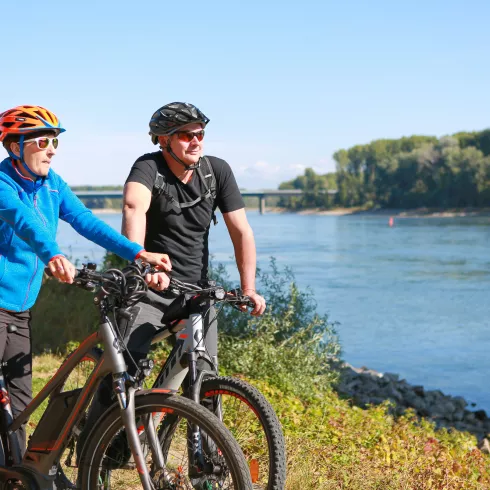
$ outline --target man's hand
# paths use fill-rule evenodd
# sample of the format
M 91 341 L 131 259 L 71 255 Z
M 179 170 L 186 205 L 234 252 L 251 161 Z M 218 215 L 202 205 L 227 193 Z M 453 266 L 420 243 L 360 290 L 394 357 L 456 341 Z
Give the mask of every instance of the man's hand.
M 167 254 L 155 253 L 143 251 L 138 255 L 143 261 L 148 263 L 156 267 L 161 270 L 167 271 L 171 271 L 172 268 L 169 256 Z
M 246 289 L 242 292 L 248 296 L 255 305 L 254 309 L 249 313 L 254 316 L 261 316 L 264 312 L 266 308 L 266 302 L 264 298 L 258 294 L 257 294 L 255 290 L 251 289 Z
M 49 261 L 48 266 L 53 276 L 57 278 L 59 281 L 71 284 L 74 282 L 75 273 L 76 269 L 74 265 L 67 259 L 63 255 L 59 255 L 54 257 Z
M 165 273 L 157 273 L 153 274 L 146 274 L 145 280 L 149 287 L 159 291 L 162 291 L 168 288 L 170 280 L 170 277 Z

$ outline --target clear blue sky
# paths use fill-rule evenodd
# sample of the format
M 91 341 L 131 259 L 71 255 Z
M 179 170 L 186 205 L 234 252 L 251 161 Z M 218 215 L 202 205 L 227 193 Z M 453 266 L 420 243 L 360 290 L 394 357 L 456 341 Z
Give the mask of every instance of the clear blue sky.
M 147 134 L 149 117 L 159 106 L 175 100 L 193 102 L 211 119 L 206 138 L 206 153 L 227 159 L 235 171 L 240 186 L 247 188 L 273 187 L 313 166 L 319 173 L 334 170 L 333 153 L 339 149 L 381 138 L 396 138 L 417 133 L 440 136 L 462 130 L 480 130 L 490 126 L 490 2 L 484 0 L 348 1 L 174 1 L 167 0 L 34 2 L 34 0 L 2 2 L 1 10 L 3 72 L 0 81 L 0 111 L 22 103 L 42 105 L 56 112 L 66 128 L 53 167 L 71 184 L 122 184 L 132 163 L 142 153 L 155 150 Z

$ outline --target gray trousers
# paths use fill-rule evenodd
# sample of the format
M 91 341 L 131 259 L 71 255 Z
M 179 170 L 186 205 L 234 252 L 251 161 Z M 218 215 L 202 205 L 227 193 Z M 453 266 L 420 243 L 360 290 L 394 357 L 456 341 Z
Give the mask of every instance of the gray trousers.
M 140 359 L 146 357 L 150 349 L 151 344 L 151 340 L 157 330 L 163 327 L 161 322 L 162 312 L 176 298 L 172 297 L 163 297 L 150 291 L 145 299 L 133 308 L 134 313 L 136 313 L 134 321 L 130 328 L 129 339 L 127 343 L 128 349 L 136 362 Z M 215 308 L 211 307 L 204 319 L 204 327 L 205 331 L 204 344 L 207 351 L 210 357 L 217 356 L 218 350 L 218 339 L 217 322 Z M 134 364 L 127 358 L 128 372 L 133 375 Z M 170 337 L 170 341 L 174 340 L 174 337 Z M 155 367 L 158 369 L 162 365 Z
M 129 374 L 134 375 L 137 369 L 132 360 L 136 362 L 147 357 L 151 345 L 151 341 L 156 331 L 164 326 L 161 322 L 164 309 L 174 301 L 174 296 L 165 297 L 149 291 L 146 298 L 140 301 L 136 306 L 132 307 L 133 322 L 129 324 L 119 319 L 119 328 L 126 341 L 127 348 L 133 360 L 125 353 L 125 357 Z M 112 385 L 112 375 L 108 375 L 103 380 L 94 398 L 88 414 L 87 420 L 78 442 L 77 451 L 79 456 L 89 432 L 101 415 L 116 401 Z M 205 331 L 204 344 L 210 357 L 217 356 L 218 350 L 218 335 L 216 313 L 214 307 L 211 307 L 204 319 L 204 327 Z M 210 370 L 210 366 L 198 363 L 198 369 Z M 157 362 L 154 369 L 158 370 L 163 366 L 164 360 Z M 184 381 L 184 389 L 188 383 L 188 376 Z M 174 341 L 175 337 L 169 337 L 170 342 Z

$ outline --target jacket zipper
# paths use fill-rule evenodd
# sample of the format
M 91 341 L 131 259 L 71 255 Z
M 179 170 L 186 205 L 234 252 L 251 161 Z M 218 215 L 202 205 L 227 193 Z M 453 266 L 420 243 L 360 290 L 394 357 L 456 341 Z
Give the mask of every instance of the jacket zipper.
M 40 217 L 43 222 L 44 225 L 47 226 L 46 220 L 45 219 L 37 205 L 37 191 L 38 190 L 34 191 L 34 196 L 33 203 L 36 210 Z

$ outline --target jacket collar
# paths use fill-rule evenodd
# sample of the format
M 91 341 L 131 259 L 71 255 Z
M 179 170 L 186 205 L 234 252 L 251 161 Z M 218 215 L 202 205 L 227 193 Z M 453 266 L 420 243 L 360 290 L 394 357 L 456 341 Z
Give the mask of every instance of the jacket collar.
M 19 168 L 17 164 L 13 159 L 9 157 L 2 162 L 2 169 L 17 183 L 21 186 L 24 190 L 33 192 L 38 190 L 49 178 L 49 174 L 45 177 L 39 179 L 35 181 L 30 177 L 25 176 L 21 173 Z

